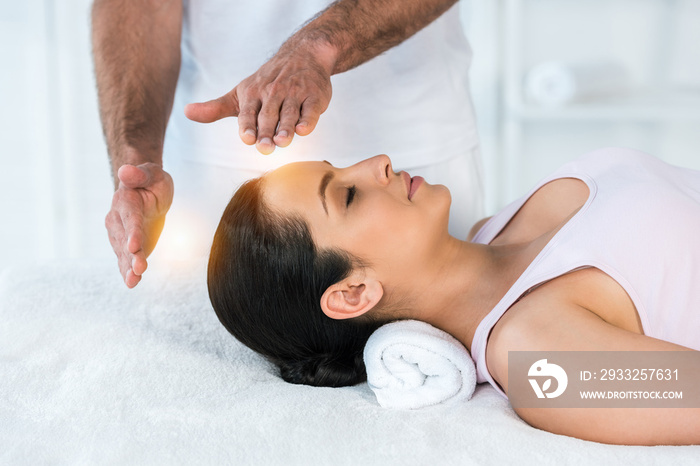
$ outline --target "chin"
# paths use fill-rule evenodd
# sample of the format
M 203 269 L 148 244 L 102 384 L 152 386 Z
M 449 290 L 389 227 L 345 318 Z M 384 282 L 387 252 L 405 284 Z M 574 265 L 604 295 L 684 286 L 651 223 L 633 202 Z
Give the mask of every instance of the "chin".
M 443 192 L 446 194 L 444 194 L 449 200 L 450 205 L 451 203 L 451 194 L 449 188 L 448 189 L 445 185 L 439 184 L 435 185 L 437 187 Z
M 447 231 L 449 222 L 449 217 L 452 198 L 449 189 L 443 185 L 432 185 L 436 188 L 435 205 L 433 210 L 437 217 L 436 222 L 445 228 L 443 230 Z
M 447 212 L 449 212 L 451 205 L 452 199 L 451 194 L 449 190 L 446 186 L 439 184 L 434 186 L 439 189 L 438 190 L 438 196 L 442 199 L 444 199 L 444 204 L 445 202 Z

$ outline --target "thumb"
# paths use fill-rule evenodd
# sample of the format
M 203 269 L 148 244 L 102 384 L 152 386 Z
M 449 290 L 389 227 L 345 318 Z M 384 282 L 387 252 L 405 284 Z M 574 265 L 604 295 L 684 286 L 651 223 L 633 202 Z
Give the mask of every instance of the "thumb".
M 200 123 L 210 123 L 226 117 L 238 116 L 239 110 L 239 106 L 238 101 L 235 95 L 235 88 L 234 90 L 216 99 L 201 103 L 192 103 L 185 106 L 184 112 L 187 118 Z
M 137 188 L 144 188 L 151 185 L 154 181 L 155 175 L 147 164 L 143 164 L 138 166 L 126 164 L 120 167 L 117 174 L 120 181 L 123 184 L 128 188 L 136 189 Z

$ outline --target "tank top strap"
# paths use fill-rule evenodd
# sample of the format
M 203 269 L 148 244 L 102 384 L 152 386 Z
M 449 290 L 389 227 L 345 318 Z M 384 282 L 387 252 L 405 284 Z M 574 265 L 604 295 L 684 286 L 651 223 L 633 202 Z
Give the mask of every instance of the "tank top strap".
M 586 211 L 596 196 L 597 188 L 595 181 L 589 176 L 576 169 L 573 162 L 562 167 L 554 173 L 538 182 L 526 195 L 514 201 L 497 214 L 487 221 L 475 235 L 472 242 L 482 244 L 489 244 L 506 226 L 530 197 L 539 189 L 546 184 L 552 181 L 563 178 L 575 178 L 585 182 L 589 189 L 589 197 L 581 208 L 550 240 L 492 310 L 486 315 L 477 328 L 471 345 L 471 354 L 477 368 L 477 383 L 490 382 L 505 398 L 505 394 L 491 376 L 486 365 L 486 346 L 491 329 L 507 310 L 525 295 L 538 286 L 550 280 L 579 267 L 576 262 L 570 262 L 564 257 L 558 257 L 553 261 L 548 259 L 559 240 L 576 222 Z

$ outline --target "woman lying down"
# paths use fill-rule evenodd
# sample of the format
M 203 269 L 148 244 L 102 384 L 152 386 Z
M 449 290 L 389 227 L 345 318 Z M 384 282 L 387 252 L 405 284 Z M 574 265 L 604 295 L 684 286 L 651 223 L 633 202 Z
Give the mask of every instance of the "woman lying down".
M 366 380 L 362 349 L 371 333 L 384 323 L 402 319 L 422 320 L 454 336 L 469 349 L 476 364 L 479 381 L 488 381 L 502 394 L 508 397 L 508 351 L 700 351 L 700 172 L 670 166 L 649 155 L 632 150 L 611 148 L 596 151 L 562 167 L 522 198 L 494 216 L 476 223 L 466 241 L 448 235 L 449 190 L 403 172 L 394 173 L 389 156 L 379 155 L 347 168 L 336 168 L 325 162 L 292 163 L 242 185 L 228 205 L 214 238 L 208 270 L 209 297 L 221 322 L 237 339 L 276 363 L 286 381 L 319 386 L 345 386 Z M 519 416 L 531 425 L 552 432 L 605 443 L 634 444 L 700 444 L 700 409 L 692 408 L 515 408 Z

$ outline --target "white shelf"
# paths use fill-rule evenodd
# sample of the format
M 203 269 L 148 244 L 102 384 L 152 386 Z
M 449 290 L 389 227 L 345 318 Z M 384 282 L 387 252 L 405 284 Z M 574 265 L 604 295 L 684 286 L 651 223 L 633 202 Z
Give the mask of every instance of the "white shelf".
M 658 3 L 645 2 L 646 8 L 636 19 L 632 31 L 639 33 L 642 23 L 647 40 L 638 45 L 644 49 L 630 49 L 630 54 L 621 54 L 612 42 L 610 51 L 601 46 L 600 42 L 592 41 L 591 48 L 587 49 L 585 39 L 574 41 L 571 56 L 563 46 L 581 31 L 587 31 L 580 24 L 589 24 L 593 16 L 591 12 L 599 11 L 601 19 L 609 19 L 609 13 L 624 16 L 623 8 L 609 9 L 610 1 L 591 2 L 587 4 L 586 17 L 579 23 L 571 22 L 569 26 L 573 32 L 567 35 L 567 21 L 577 21 L 575 16 L 561 15 L 561 21 L 542 31 L 533 29 L 532 22 L 545 12 L 543 5 L 565 11 L 566 3 L 576 6 L 581 13 L 581 2 L 570 0 L 566 2 L 537 0 L 501 0 L 502 18 L 501 34 L 502 54 L 501 108 L 503 112 L 500 127 L 502 139 L 499 163 L 501 168 L 497 201 L 502 206 L 521 195 L 525 177 L 535 175 L 534 165 L 546 165 L 545 158 L 558 150 L 529 153 L 526 143 L 537 139 L 529 134 L 543 134 L 538 129 L 557 122 L 580 123 L 586 135 L 600 130 L 601 125 L 609 125 L 610 131 L 603 131 L 608 135 L 621 136 L 610 140 L 630 140 L 637 137 L 647 142 L 665 133 L 669 134 L 673 145 L 673 131 L 700 126 L 700 91 L 693 80 L 687 80 L 689 87 L 680 87 L 687 82 L 668 79 L 673 60 L 678 61 L 680 57 L 675 55 L 675 29 L 679 23 L 679 17 L 686 10 L 681 3 L 671 0 L 658 0 Z M 525 85 L 526 73 L 539 63 L 577 61 L 592 61 L 610 59 L 619 61 L 632 71 L 628 94 L 598 100 L 582 101 L 554 107 L 539 104 L 531 99 Z M 548 37 L 551 42 L 561 36 L 561 43 L 552 43 L 551 53 L 543 49 L 533 54 L 531 46 L 547 47 L 547 42 L 540 37 Z M 607 29 L 614 30 L 614 21 L 608 20 L 599 35 L 606 38 Z M 566 138 L 553 133 L 553 148 L 561 141 L 566 145 Z M 650 18 L 646 25 L 641 18 Z M 532 40 L 539 33 L 540 40 Z
M 508 102 L 508 109 L 512 117 L 521 119 L 544 120 L 558 119 L 569 120 L 607 120 L 650 121 L 700 120 L 700 92 L 692 92 L 672 91 L 666 92 L 641 93 L 624 97 L 596 101 L 575 103 L 553 107 L 543 106 L 536 103 L 520 102 Z

